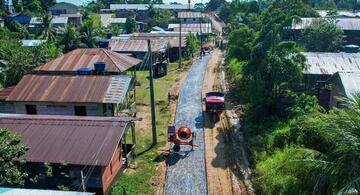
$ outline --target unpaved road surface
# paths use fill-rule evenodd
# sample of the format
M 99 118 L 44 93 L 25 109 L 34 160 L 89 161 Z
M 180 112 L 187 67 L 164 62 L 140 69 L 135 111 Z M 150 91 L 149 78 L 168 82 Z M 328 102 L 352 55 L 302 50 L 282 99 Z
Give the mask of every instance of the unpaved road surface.
M 208 194 L 214 195 L 223 194 L 230 195 L 235 194 L 239 194 L 243 195 L 248 194 L 253 194 L 251 187 L 248 187 L 246 178 L 247 174 L 242 170 L 248 170 L 248 164 L 246 155 L 244 152 L 242 136 L 237 133 L 236 128 L 229 122 L 229 118 L 237 117 L 232 112 L 232 107 L 229 101 L 226 101 L 226 112 L 222 113 L 218 118 L 206 113 L 204 115 L 204 124 L 205 128 L 204 132 L 205 140 L 205 151 L 208 190 Z M 203 84 L 203 96 L 210 91 L 223 91 L 227 93 L 226 85 L 222 76 L 223 66 L 221 66 L 222 55 L 222 51 L 215 49 L 206 70 L 204 83 Z
M 189 127 L 194 132 L 196 132 L 196 137 L 195 144 L 197 145 L 192 152 L 191 147 L 183 146 L 181 148 L 180 154 L 170 153 L 168 160 L 168 166 L 165 190 L 165 194 L 170 195 L 198 195 L 207 194 L 207 184 L 205 163 L 204 132 L 202 106 L 202 85 L 206 68 L 211 56 L 207 55 L 201 59 L 196 60 L 189 71 L 187 78 L 183 84 L 179 96 L 175 124 L 177 128 L 184 126 Z

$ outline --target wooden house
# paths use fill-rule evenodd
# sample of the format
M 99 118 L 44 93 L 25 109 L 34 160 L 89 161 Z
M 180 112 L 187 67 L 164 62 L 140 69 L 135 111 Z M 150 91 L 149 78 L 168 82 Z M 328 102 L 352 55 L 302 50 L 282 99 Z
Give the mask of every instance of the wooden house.
M 309 94 L 317 96 L 319 100 L 320 105 L 327 108 L 334 104 L 330 101 L 332 95 L 330 93 L 330 89 L 328 83 L 329 79 L 333 77 L 333 75 L 340 71 L 349 72 L 360 72 L 360 53 L 336 53 L 314 52 L 302 52 L 306 59 L 306 67 L 303 72 L 304 78 L 304 88 Z
M 202 13 L 200 12 L 191 12 L 187 11 L 189 12 L 178 12 L 178 16 L 177 16 L 181 23 L 184 24 L 198 24 L 204 21 L 200 21 L 204 18 Z
M 64 2 L 60 2 L 49 8 L 49 12 L 50 11 L 52 15 L 70 14 L 79 14 L 80 12 L 80 7 L 71 3 Z
M 24 114 L 68 115 L 93 116 L 117 116 L 125 114 L 132 114 L 135 106 L 135 86 L 134 75 L 128 74 L 127 72 L 142 61 L 140 60 L 104 49 L 78 49 L 57 58 L 35 69 L 33 74 L 25 75 L 17 85 L 6 89 L 2 89 L 2 106 L 0 106 L 0 112 Z
M 100 194 L 107 194 L 113 184 L 117 179 L 120 174 L 126 167 L 129 159 L 134 151 L 135 145 L 135 134 L 133 120 L 132 118 L 111 117 L 85 117 L 63 116 L 29 115 L 16 115 L 2 114 L 0 117 L 0 128 L 7 128 L 16 133 L 21 135 L 23 143 L 29 146 L 29 148 L 24 155 L 14 159 L 14 161 L 26 161 L 25 165 L 26 171 L 32 175 L 46 174 L 45 162 L 52 168 L 52 176 L 41 179 L 36 183 L 31 182 L 25 183 L 24 187 L 43 189 L 57 189 L 58 186 L 64 186 L 76 191 L 83 190 Z

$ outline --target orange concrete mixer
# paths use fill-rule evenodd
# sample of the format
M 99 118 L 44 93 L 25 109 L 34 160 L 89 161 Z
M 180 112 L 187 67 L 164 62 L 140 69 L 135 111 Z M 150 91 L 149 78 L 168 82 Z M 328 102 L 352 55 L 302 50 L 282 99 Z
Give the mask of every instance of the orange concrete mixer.
M 175 126 L 170 126 L 168 129 L 168 141 L 174 143 L 174 144 L 173 148 L 174 152 L 179 152 L 181 148 L 179 147 L 182 145 L 188 145 L 192 147 L 193 150 L 195 137 L 195 132 L 193 132 L 187 127 L 181 127 L 178 129 L 175 128 Z

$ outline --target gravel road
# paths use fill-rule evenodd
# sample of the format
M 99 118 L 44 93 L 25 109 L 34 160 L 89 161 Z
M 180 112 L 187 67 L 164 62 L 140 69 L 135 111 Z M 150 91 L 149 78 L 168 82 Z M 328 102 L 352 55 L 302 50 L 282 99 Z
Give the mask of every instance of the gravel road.
M 196 137 L 195 144 L 199 147 L 195 147 L 193 152 L 190 147 L 186 146 L 181 146 L 180 154 L 171 153 L 169 157 L 167 175 L 165 187 L 165 195 L 198 195 L 207 194 L 207 188 L 204 147 L 204 125 L 202 110 L 202 100 L 201 93 L 205 70 L 211 56 L 207 55 L 201 59 L 196 60 L 193 64 L 185 81 L 180 91 L 175 122 L 176 128 L 183 126 L 189 127 L 194 132 L 196 132 Z

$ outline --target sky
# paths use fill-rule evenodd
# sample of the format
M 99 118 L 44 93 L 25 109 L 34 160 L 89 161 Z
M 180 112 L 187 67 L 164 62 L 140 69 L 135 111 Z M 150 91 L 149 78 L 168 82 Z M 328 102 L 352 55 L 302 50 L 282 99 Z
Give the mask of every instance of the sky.
M 81 5 L 87 2 L 92 1 L 90 0 L 57 0 L 57 2 L 68 2 L 76 4 Z M 163 3 L 176 2 L 186 4 L 188 3 L 188 0 L 162 0 L 165 2 Z M 199 3 L 203 2 L 204 3 L 208 2 L 210 0 L 191 0 L 191 4 Z

